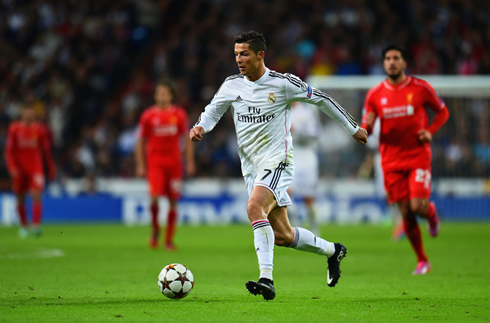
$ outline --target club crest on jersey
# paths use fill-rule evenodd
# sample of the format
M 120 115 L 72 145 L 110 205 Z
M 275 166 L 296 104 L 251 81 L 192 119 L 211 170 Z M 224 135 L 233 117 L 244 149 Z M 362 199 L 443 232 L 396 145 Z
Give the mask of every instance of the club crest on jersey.
M 268 102 L 271 104 L 275 103 L 277 99 L 276 98 L 274 94 L 275 93 L 270 93 L 268 98 Z
M 382 97 L 380 101 L 381 105 L 386 105 L 388 101 L 388 99 L 386 97 Z
M 410 105 L 412 104 L 413 93 L 409 93 L 408 95 L 407 93 L 407 104 Z

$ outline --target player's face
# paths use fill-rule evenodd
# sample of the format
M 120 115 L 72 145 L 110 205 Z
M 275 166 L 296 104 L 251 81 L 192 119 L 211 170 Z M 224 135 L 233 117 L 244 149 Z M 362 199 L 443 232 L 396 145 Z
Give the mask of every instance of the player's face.
M 248 43 L 236 43 L 234 49 L 235 59 L 241 74 L 248 77 L 253 79 L 256 74 L 260 72 L 260 68 L 262 64 L 262 60 L 265 54 L 262 50 L 258 53 L 256 53 L 250 49 Z
M 396 78 L 402 75 L 403 72 L 406 67 L 406 62 L 402 57 L 400 51 L 396 50 L 390 50 L 385 54 L 384 61 L 384 68 L 386 72 L 389 77 Z
M 34 109 L 30 108 L 25 108 L 22 110 L 21 117 L 22 121 L 27 122 L 25 123 L 30 123 L 34 121 L 35 117 Z
M 170 89 L 166 86 L 162 85 L 158 85 L 155 91 L 155 101 L 158 106 L 167 106 L 171 104 L 173 99 L 172 93 Z

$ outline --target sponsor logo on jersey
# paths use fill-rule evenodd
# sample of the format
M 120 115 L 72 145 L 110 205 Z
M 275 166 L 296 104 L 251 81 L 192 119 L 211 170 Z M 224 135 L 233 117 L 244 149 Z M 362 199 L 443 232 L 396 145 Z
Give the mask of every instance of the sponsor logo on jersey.
M 173 124 L 167 125 L 169 124 L 164 124 L 166 125 L 162 125 L 154 127 L 153 132 L 155 136 L 169 136 L 177 134 L 178 130 L 178 129 L 177 125 Z
M 414 107 L 411 105 L 402 105 L 404 106 L 388 107 L 383 108 L 383 118 L 387 119 L 392 118 L 405 117 L 414 115 Z
M 275 103 L 277 99 L 276 98 L 274 94 L 275 93 L 270 93 L 268 98 L 268 102 L 271 104 Z
M 239 122 L 250 123 L 265 123 L 269 122 L 275 118 L 275 114 L 265 115 L 244 114 L 237 113 L 237 119 Z
M 239 94 L 235 100 L 237 102 L 243 101 L 243 100 Z

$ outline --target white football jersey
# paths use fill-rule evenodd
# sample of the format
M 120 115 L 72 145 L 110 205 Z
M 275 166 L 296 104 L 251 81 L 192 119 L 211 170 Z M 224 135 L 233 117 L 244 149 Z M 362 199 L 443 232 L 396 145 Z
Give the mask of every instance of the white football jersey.
M 289 74 L 283 74 L 267 69 L 264 75 L 255 82 L 250 81 L 244 76 L 240 74 L 228 77 L 220 87 L 212 100 L 206 107 L 195 126 L 202 126 L 205 133 L 212 130 L 225 112 L 230 108 L 232 112 L 236 130 L 238 148 L 238 152 L 242 165 L 242 172 L 244 176 L 251 174 L 261 162 L 272 157 L 284 156 L 280 160 L 287 164 L 293 164 L 292 141 L 290 130 L 291 124 L 291 104 L 296 101 L 300 101 L 313 104 L 329 116 L 341 124 L 350 135 L 355 134 L 359 128 L 352 116 L 327 94 L 311 87 L 296 76 Z

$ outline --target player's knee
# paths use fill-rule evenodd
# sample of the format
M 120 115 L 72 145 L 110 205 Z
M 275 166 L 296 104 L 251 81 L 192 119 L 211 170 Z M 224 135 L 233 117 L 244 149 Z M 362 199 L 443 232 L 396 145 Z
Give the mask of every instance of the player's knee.
M 277 232 L 276 230 L 275 235 L 275 245 L 279 246 L 288 247 L 292 244 L 294 239 L 294 235 L 293 233 L 285 232 Z
M 424 214 L 427 213 L 428 207 L 428 203 L 424 201 L 415 200 L 411 200 L 413 201 L 410 201 L 410 211 L 416 214 L 422 215 L 426 215 Z
M 253 222 L 258 220 L 265 219 L 266 217 L 262 207 L 258 204 L 251 200 L 249 200 L 247 204 L 247 213 L 250 221 Z

